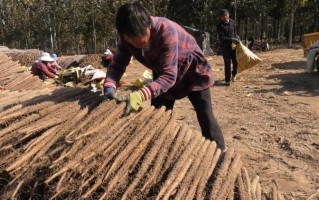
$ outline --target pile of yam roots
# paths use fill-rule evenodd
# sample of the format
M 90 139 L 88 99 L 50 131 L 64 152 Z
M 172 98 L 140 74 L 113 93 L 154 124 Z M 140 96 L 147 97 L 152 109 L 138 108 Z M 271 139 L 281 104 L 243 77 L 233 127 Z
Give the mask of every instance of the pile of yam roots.
M 257 175 L 253 175 L 246 170 L 238 153 L 231 148 L 224 152 L 217 148 L 216 143 L 206 139 L 198 132 L 191 130 L 184 122 L 177 121 L 173 111 L 166 111 L 164 107 L 160 109 L 146 106 L 138 113 L 134 113 L 126 117 L 122 116 L 125 104 L 118 104 L 114 101 L 104 102 L 101 95 L 82 88 L 62 88 L 50 87 L 22 70 L 21 66 L 3 54 L 0 54 L 0 68 L 2 72 L 0 79 L 6 83 L 7 89 L 0 92 L 0 199 L 219 199 L 240 199 L 244 200 L 281 199 L 286 199 L 275 187 L 268 193 L 262 188 Z M 34 90 L 36 84 L 39 90 Z
M 114 101 L 105 102 L 100 95 L 81 88 L 62 88 L 53 90 L 47 89 L 23 91 L 0 91 L 0 199 L 7 199 L 182 199 L 258 199 L 286 199 L 274 188 L 271 192 L 266 194 L 260 184 L 258 176 L 250 174 L 243 165 L 240 155 L 230 148 L 224 153 L 216 147 L 216 143 L 206 139 L 198 132 L 193 131 L 185 124 L 176 120 L 174 114 L 164 108 L 158 109 L 146 106 L 138 113 L 134 113 L 126 117 L 122 116 L 125 104 L 118 104 Z

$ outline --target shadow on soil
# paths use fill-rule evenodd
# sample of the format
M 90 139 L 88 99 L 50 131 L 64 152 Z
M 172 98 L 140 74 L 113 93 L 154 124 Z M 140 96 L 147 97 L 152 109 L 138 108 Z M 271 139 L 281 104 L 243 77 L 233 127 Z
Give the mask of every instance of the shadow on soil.
M 271 75 L 266 79 L 275 79 L 279 80 L 279 83 L 267 84 L 265 85 L 280 85 L 283 87 L 278 90 L 279 89 L 268 89 L 270 90 L 265 89 L 257 90 L 256 92 L 262 93 L 266 93 L 271 92 L 276 93 L 291 92 L 299 96 L 319 96 L 319 72 L 315 71 L 311 73 L 299 72 L 292 72 L 284 74 L 275 74 Z M 292 62 L 277 64 L 273 64 L 273 67 L 278 69 L 285 70 L 292 70 L 290 69 L 296 70 L 305 69 L 305 62 L 298 61 L 296 62 Z
M 294 70 L 305 69 L 306 67 L 306 61 L 291 61 L 293 62 L 280 63 L 276 63 L 272 64 L 272 67 L 277 69 L 284 70 Z
M 66 102 L 78 102 L 78 103 L 81 107 L 82 108 L 89 107 L 89 110 L 91 110 L 97 105 L 103 101 L 103 97 L 99 94 L 93 92 L 86 88 L 79 88 L 76 87 L 72 88 L 60 88 L 55 90 L 50 94 L 46 94 L 37 96 L 33 98 L 20 103 L 23 107 L 40 104 L 40 103 L 47 102 L 61 103 Z M 5 110 L 15 105 L 8 105 L 3 109 Z

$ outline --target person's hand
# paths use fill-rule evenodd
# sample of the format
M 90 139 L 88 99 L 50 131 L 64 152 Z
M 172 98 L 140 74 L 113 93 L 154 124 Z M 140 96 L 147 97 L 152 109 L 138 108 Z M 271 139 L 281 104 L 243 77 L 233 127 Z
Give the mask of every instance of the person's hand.
M 126 106 L 124 111 L 124 115 L 126 116 L 130 114 L 133 111 L 138 111 L 139 108 L 142 102 L 146 100 L 143 93 L 139 90 L 140 91 L 133 92 L 125 96 L 123 96 L 116 98 L 116 101 L 119 102 L 126 102 Z
M 240 42 L 241 41 L 237 38 L 231 38 L 231 41 L 235 44 L 239 44 Z
M 115 89 L 112 87 L 105 87 L 104 90 L 104 99 L 105 101 L 109 101 L 116 98 L 116 96 Z

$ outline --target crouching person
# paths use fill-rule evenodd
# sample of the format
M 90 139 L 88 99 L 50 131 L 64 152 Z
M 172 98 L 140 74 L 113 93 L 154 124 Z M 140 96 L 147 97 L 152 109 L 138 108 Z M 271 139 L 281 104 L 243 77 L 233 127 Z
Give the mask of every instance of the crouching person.
M 39 59 L 33 64 L 31 69 L 31 73 L 36 76 L 39 76 L 40 79 L 44 80 L 48 78 L 57 78 L 56 71 L 53 67 L 53 64 L 55 60 L 53 57 L 51 57 L 49 53 L 43 53 Z
M 113 54 L 108 48 L 103 54 L 102 58 L 101 56 L 102 62 L 102 66 L 106 68 L 109 66 L 113 59 Z

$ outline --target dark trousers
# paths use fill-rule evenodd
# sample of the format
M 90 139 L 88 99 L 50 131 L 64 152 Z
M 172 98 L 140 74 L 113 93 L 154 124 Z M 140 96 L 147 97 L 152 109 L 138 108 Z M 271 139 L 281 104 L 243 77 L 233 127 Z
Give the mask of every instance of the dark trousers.
M 230 47 L 232 46 L 224 46 L 226 47 L 222 47 L 222 53 L 224 61 L 225 70 L 225 81 L 228 82 L 230 81 L 232 75 L 234 78 L 237 74 L 237 72 L 238 64 L 236 58 L 236 50 L 234 50 Z M 231 63 L 233 63 L 233 69 L 231 72 Z
M 200 125 L 202 131 L 202 135 L 206 138 L 212 140 L 216 142 L 219 148 L 223 150 L 225 149 L 225 144 L 223 134 L 217 121 L 213 113 L 211 100 L 211 96 L 209 88 L 204 90 L 191 92 L 188 96 L 188 97 L 192 104 L 196 112 L 198 121 Z M 164 106 L 168 109 L 173 109 L 175 101 L 176 100 L 168 100 L 160 97 L 160 96 L 151 100 L 151 105 L 155 107 L 156 108 L 161 108 L 159 107 Z
M 47 79 L 46 75 L 42 72 L 40 72 L 39 77 L 41 80 L 45 81 Z
M 102 59 L 101 63 L 103 67 L 107 68 L 111 62 L 112 61 L 108 60 Z

